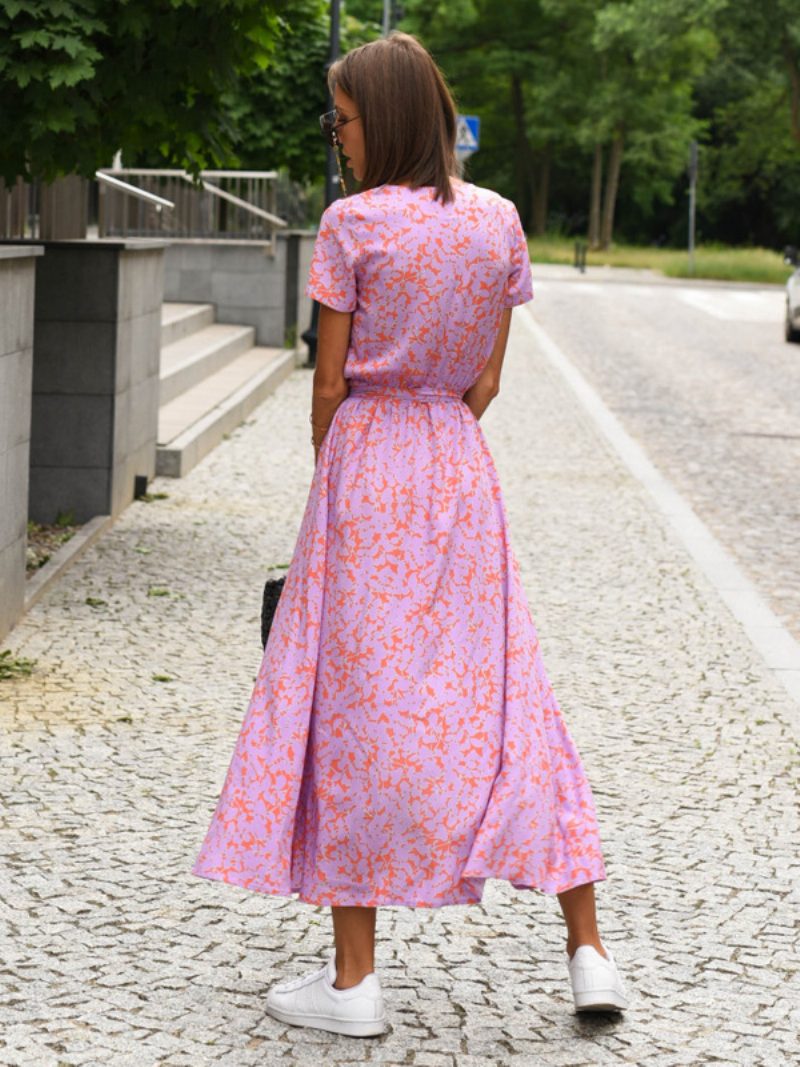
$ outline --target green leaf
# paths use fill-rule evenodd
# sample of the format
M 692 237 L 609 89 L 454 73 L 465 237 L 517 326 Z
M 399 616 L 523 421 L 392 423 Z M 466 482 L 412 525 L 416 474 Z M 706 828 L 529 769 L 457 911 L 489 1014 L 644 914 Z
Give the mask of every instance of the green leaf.
M 16 38 L 22 48 L 32 48 L 40 45 L 45 47 L 50 43 L 51 35 L 46 29 L 34 29 L 20 33 Z

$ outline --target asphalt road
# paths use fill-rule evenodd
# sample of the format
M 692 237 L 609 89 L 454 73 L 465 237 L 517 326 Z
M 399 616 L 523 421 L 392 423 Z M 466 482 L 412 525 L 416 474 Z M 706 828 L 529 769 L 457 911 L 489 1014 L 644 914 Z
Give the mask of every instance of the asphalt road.
M 784 291 L 779 287 L 754 287 L 704 282 L 670 282 L 644 272 L 590 269 L 584 276 L 570 268 L 534 265 L 535 298 L 531 308 L 537 321 L 590 382 L 616 416 L 734 557 L 790 632 L 800 639 L 800 347 L 783 341 Z

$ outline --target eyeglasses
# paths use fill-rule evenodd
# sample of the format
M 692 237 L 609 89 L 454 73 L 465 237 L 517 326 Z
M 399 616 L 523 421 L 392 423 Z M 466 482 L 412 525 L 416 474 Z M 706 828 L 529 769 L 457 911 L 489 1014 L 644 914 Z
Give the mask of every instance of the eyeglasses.
M 356 115 L 348 119 L 340 119 L 336 107 L 334 109 L 321 115 L 319 120 L 321 129 L 327 141 L 333 148 L 338 172 L 341 191 L 343 196 L 348 195 L 339 154 L 337 149 L 341 148 L 341 142 L 337 134 L 338 129 L 361 116 Z
M 338 129 L 361 116 L 357 115 L 347 119 L 339 119 L 338 109 L 334 109 L 321 115 L 319 119 L 322 132 L 331 146 L 336 147 L 341 144 L 337 134 Z

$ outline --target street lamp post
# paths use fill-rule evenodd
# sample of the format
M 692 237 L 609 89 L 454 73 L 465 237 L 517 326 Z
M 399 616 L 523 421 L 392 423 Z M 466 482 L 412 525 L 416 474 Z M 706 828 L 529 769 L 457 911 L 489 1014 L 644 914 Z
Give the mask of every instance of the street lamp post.
M 326 175 L 324 195 L 324 205 L 326 209 L 340 194 L 338 170 L 335 154 L 336 149 L 327 143 L 326 158 Z M 329 58 L 325 68 L 326 85 L 328 72 L 339 54 L 340 22 L 340 0 L 330 0 L 330 37 Z M 305 367 L 314 367 L 316 363 L 316 354 L 318 333 L 319 303 L 313 300 L 311 322 L 309 327 L 301 336 L 308 347 L 308 358 Z M 331 110 L 334 105 L 329 89 L 327 95 L 328 102 L 326 110 Z

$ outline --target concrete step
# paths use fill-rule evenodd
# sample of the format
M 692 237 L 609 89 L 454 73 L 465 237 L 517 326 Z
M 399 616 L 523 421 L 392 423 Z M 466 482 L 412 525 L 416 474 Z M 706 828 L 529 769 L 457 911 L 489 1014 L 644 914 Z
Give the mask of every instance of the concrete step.
M 156 474 L 170 477 L 183 477 L 229 433 L 244 421 L 247 417 L 296 367 L 298 353 L 293 349 L 254 346 L 226 366 L 160 408 Z
M 255 339 L 255 328 L 247 326 L 211 323 L 161 348 L 159 400 L 162 406 L 196 386 L 253 347 Z
M 161 346 L 164 347 L 214 322 L 214 308 L 213 304 L 193 303 L 164 302 L 162 306 L 161 325 Z

